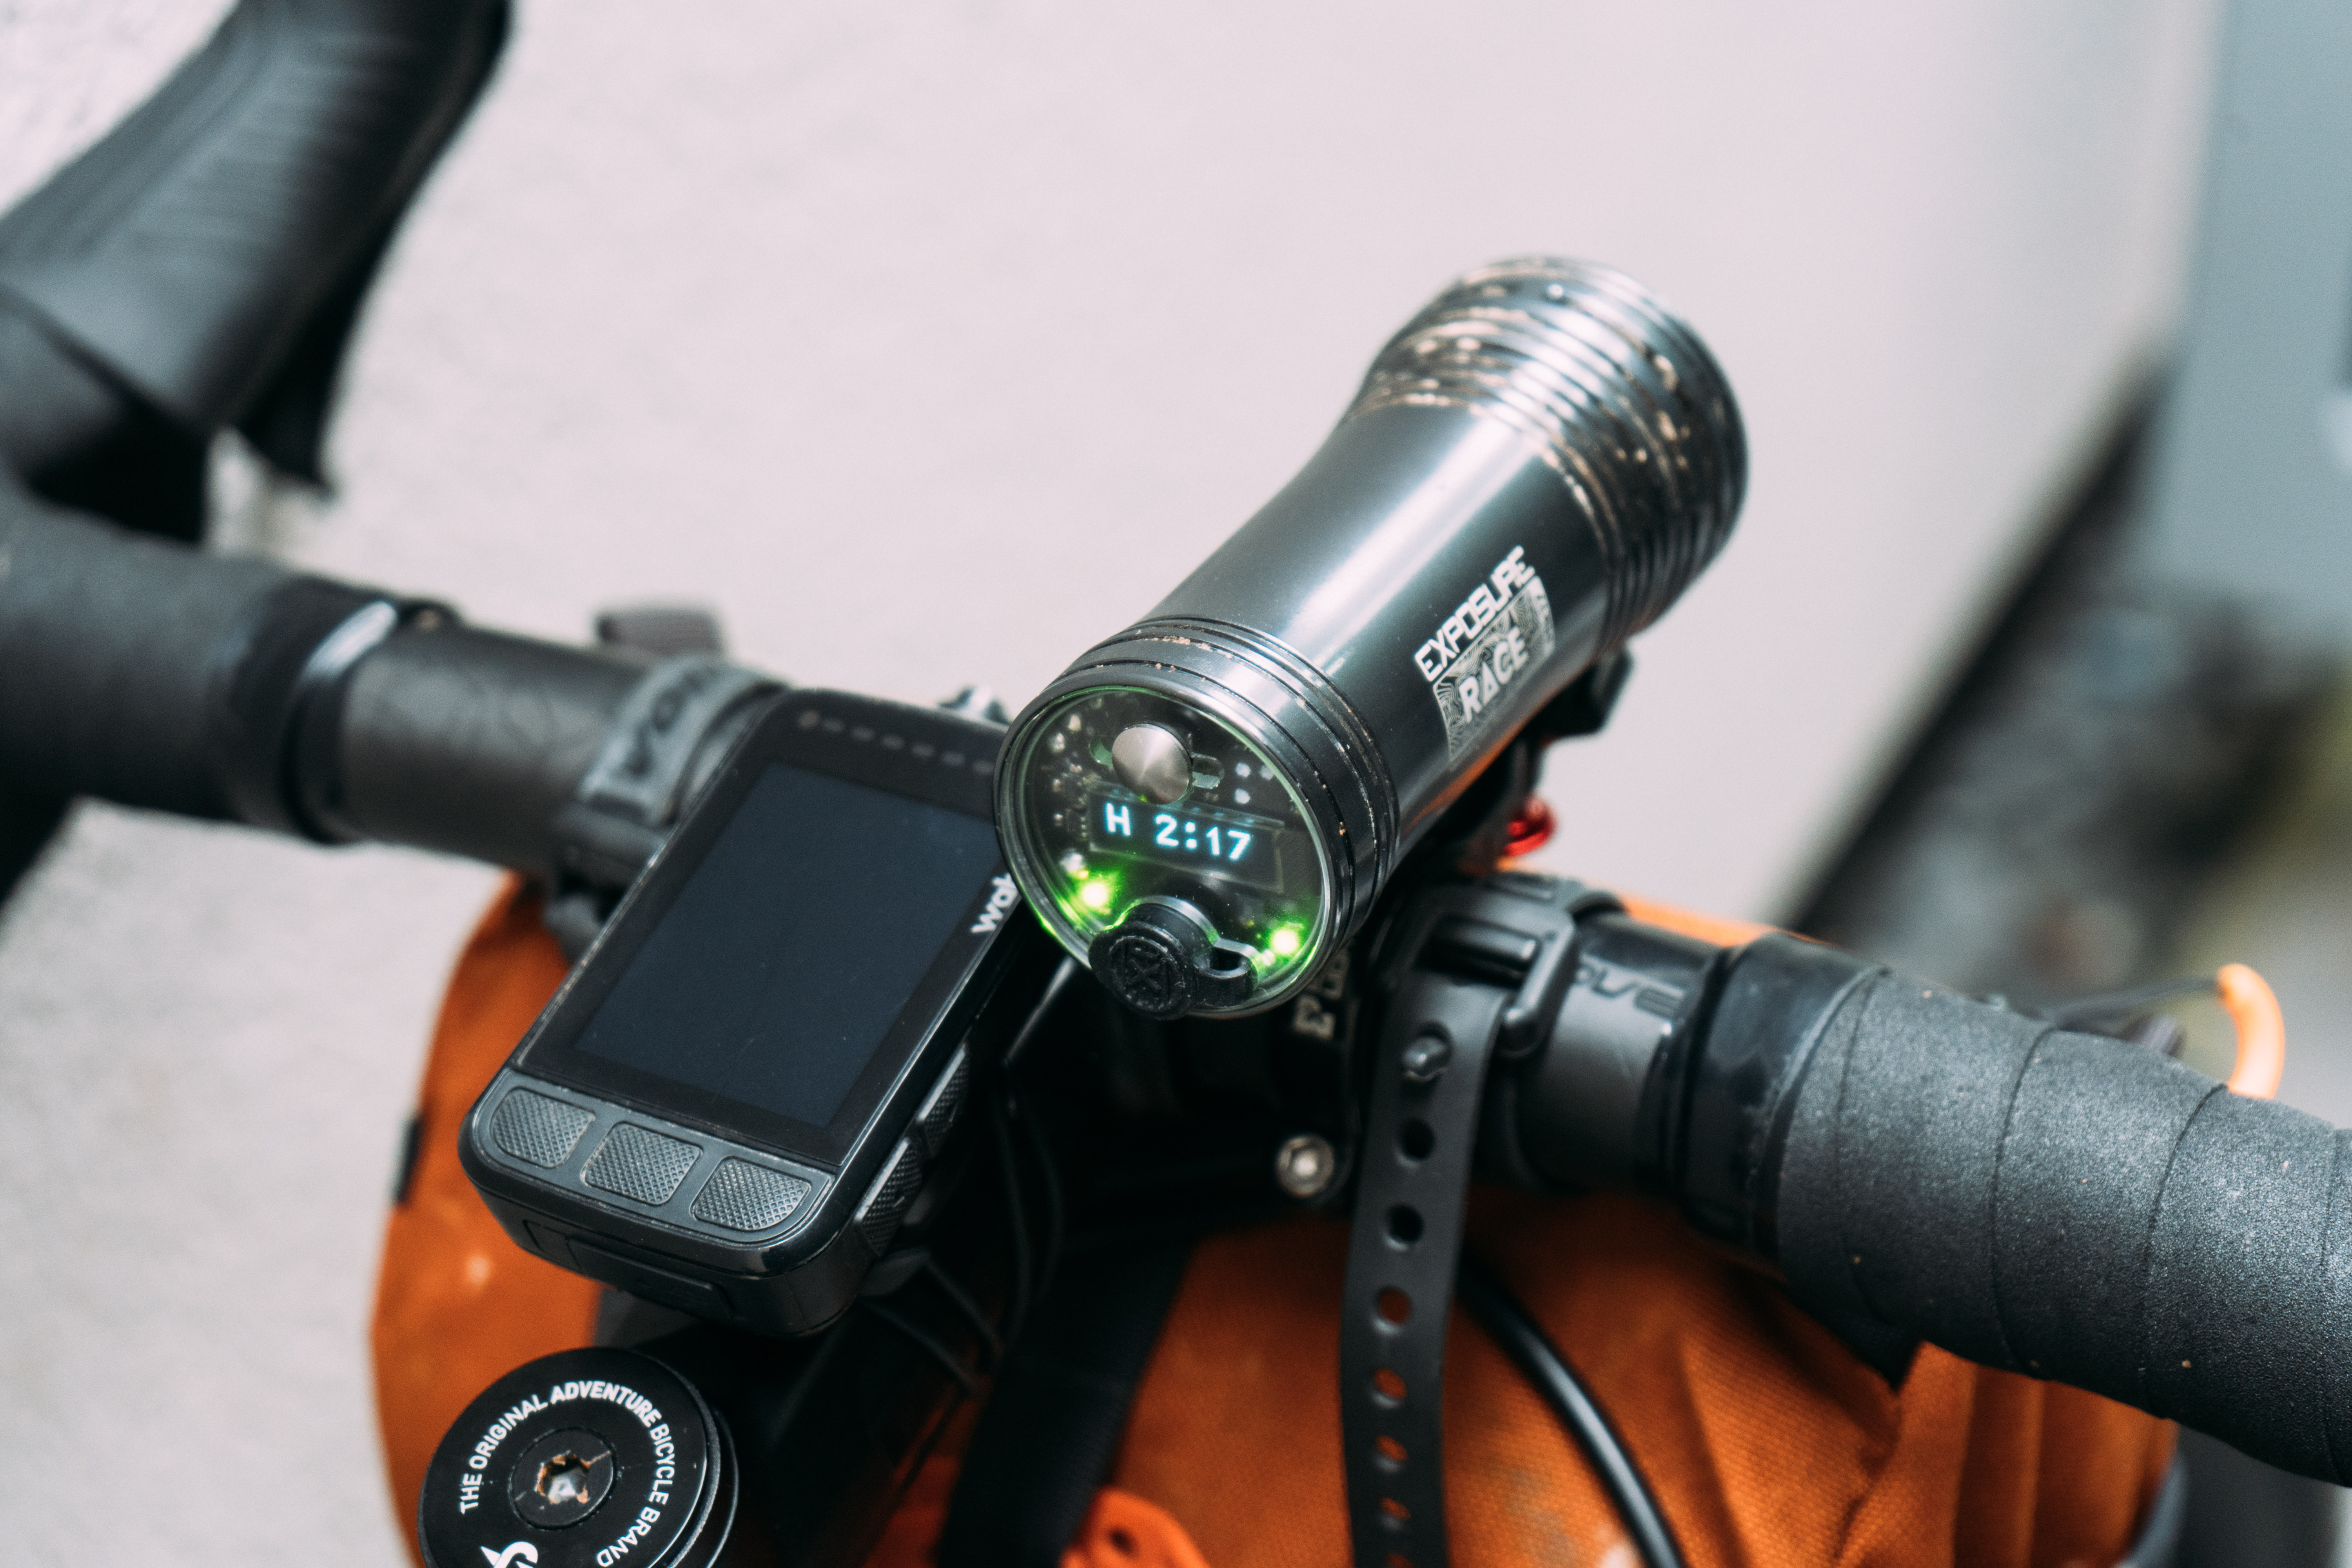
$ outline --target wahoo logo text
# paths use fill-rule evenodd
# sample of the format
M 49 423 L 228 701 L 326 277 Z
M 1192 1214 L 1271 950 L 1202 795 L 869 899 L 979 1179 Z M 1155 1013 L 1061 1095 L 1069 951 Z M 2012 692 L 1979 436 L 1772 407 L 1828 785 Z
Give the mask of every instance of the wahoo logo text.
M 970 934 L 982 934 L 996 930 L 1018 900 L 1018 893 L 1013 879 L 1008 875 L 1001 875 L 992 879 L 993 886 L 987 903 L 970 930 Z

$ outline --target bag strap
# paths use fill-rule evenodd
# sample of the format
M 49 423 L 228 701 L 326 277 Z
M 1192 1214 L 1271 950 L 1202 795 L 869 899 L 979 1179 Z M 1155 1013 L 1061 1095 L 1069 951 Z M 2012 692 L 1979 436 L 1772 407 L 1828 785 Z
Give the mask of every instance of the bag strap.
M 935 1554 L 940 1568 L 1057 1568 L 1111 1469 L 1134 1398 L 1191 1255 L 1192 1238 L 1183 1237 L 1093 1248 L 1066 1255 L 995 1378 L 966 1452 Z

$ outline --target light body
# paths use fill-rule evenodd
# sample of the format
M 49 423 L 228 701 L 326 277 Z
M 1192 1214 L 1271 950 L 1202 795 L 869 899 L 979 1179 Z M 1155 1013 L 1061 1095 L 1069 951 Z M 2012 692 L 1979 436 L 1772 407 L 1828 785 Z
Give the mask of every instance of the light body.
M 1381 351 L 1351 409 L 1298 476 L 1142 620 L 1082 656 L 1014 721 L 997 774 L 997 826 L 1013 873 L 1058 940 L 1132 1007 L 1159 1016 L 1253 1012 L 1290 996 L 1362 922 L 1403 854 L 1543 703 L 1665 609 L 1727 539 L 1745 486 L 1744 437 L 1728 386 L 1697 339 L 1628 278 L 1584 264 L 1538 258 L 1497 264 L 1455 281 Z M 1191 750 L 1192 777 L 1171 786 L 1167 734 Z M 1145 837 L 1116 833 L 1121 809 Z

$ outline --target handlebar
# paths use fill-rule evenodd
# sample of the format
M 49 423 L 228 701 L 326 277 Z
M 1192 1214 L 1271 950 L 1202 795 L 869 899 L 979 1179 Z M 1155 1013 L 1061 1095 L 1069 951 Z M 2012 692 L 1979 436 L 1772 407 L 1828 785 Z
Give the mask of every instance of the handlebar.
M 247 0 L 142 107 L 0 219 L 0 776 L 30 799 L 88 795 L 200 817 L 230 819 L 330 842 L 375 838 L 442 849 L 610 891 L 626 883 L 740 723 L 741 703 L 653 700 L 697 674 L 618 650 L 569 647 L 465 627 L 445 608 L 250 560 L 205 556 L 172 541 L 199 533 L 205 446 L 218 430 L 236 425 L 278 469 L 315 482 L 331 386 L 361 302 L 404 208 L 478 95 L 504 42 L 507 0 Z M 592 795 L 609 748 L 657 763 L 662 785 Z M 722 694 L 744 698 L 774 683 L 734 670 Z
M 329 842 L 372 838 L 448 851 L 548 877 L 565 869 L 563 816 L 640 689 L 667 667 L 626 650 L 574 647 L 464 626 L 447 610 L 252 560 L 215 557 L 80 517 L 0 486 L 0 667 L 32 675 L 0 684 L 0 771 L 20 787 L 252 825 Z M 732 733 L 735 714 L 713 715 L 689 772 L 705 774 Z
M 2342 1484 L 2352 1473 L 2352 1380 L 2345 1263 L 2352 1258 L 2352 1205 L 2339 1195 L 2341 1133 L 2314 1117 L 2273 1102 L 2246 1099 L 2157 1053 L 2113 1039 L 2068 1032 L 1884 973 L 1863 979 L 1826 1021 L 1794 1110 L 1780 1170 L 1778 1260 L 1800 1300 L 1868 1312 L 1979 1363 L 2078 1385 L 2206 1431 L 2287 1470 Z
M 631 877 L 772 684 L 741 670 L 540 642 L 464 626 L 443 606 L 138 535 L 42 499 L 45 478 L 145 420 L 174 432 L 184 454 L 235 423 L 282 469 L 315 480 L 329 386 L 361 300 L 404 206 L 482 84 L 505 28 L 503 0 L 249 0 L 152 101 L 0 223 L 0 775 L 14 788 L 246 822 L 323 841 L 382 837 L 613 889 Z M 1483 1139 L 1492 1164 L 1527 1185 L 1627 1185 L 1675 1203 L 1696 1228 L 1777 1270 L 1806 1306 L 1919 1336 L 1980 1363 L 2083 1386 L 2212 1433 L 2284 1468 L 2352 1481 L 2352 1181 L 2341 1132 L 2289 1108 L 2242 1098 L 2156 1054 L 1920 984 L 1851 956 L 1781 935 L 1721 948 L 1597 907 L 1576 917 L 1577 970 L 1539 1046 L 1496 1078 Z
M 2207 1432 L 2280 1468 L 2343 1485 L 2352 1470 L 2352 1163 L 2339 1158 L 2347 1134 L 2292 1108 L 2242 1096 L 2151 1049 L 2080 1032 L 1906 978 L 1838 951 L 1779 934 L 1721 950 L 1612 912 L 1580 921 L 1584 963 L 1547 1047 L 1503 1093 L 1516 1096 L 1515 1153 L 1547 1184 L 1627 1184 L 1675 1201 L 1694 1227 L 1779 1271 L 1795 1300 L 1828 1319 L 1882 1323 L 1983 1364 L 2079 1386 Z M 1654 1012 L 1645 1051 L 1628 1051 L 1624 1019 L 1646 990 Z
M 1531 1185 L 1628 1185 L 1674 1201 L 1695 1227 L 1777 1269 L 1808 1308 L 1887 1325 L 1993 1366 L 2079 1385 L 2207 1431 L 2284 1468 L 2343 1483 L 2352 1471 L 2352 1200 L 2336 1131 L 2288 1107 L 2242 1098 L 2158 1054 L 1920 984 L 1827 947 L 1777 934 L 1726 950 L 1607 910 L 1580 919 L 1579 972 L 1544 1047 L 1493 1086 L 1507 1118 L 1495 1158 Z M 0 499 L 0 667 L 41 672 L 0 688 L 0 765 L 20 784 L 336 838 L 367 837 L 442 849 L 551 877 L 566 869 L 565 813 L 656 665 L 622 653 L 564 647 L 465 627 L 445 612 L 256 562 L 211 558 L 64 514 L 16 493 Z M 741 702 L 690 739 L 704 774 L 741 721 Z
M 505 38 L 506 0 L 247 0 L 140 110 L 0 219 L 0 301 L 32 319 L 182 430 L 200 437 L 236 423 L 279 468 L 318 482 L 320 441 L 341 351 L 401 213 L 479 91 Z

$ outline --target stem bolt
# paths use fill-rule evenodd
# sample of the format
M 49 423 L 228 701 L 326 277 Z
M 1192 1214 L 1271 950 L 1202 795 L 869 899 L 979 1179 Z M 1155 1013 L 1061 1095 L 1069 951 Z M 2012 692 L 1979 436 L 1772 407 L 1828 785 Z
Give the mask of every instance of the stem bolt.
M 1319 1135 L 1306 1133 L 1290 1137 L 1280 1145 L 1276 1157 L 1276 1174 L 1279 1186 L 1293 1198 L 1307 1200 L 1318 1196 L 1330 1187 L 1338 1173 L 1338 1158 L 1331 1143 Z

